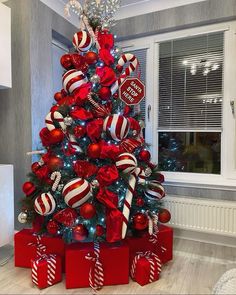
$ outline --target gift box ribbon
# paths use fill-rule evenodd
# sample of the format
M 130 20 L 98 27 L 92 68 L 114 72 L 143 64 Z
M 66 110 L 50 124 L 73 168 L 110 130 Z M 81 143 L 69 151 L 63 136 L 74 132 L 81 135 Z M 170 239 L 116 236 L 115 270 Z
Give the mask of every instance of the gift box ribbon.
M 32 246 L 36 246 L 36 253 L 37 257 L 40 257 L 45 254 L 46 250 L 46 246 L 42 244 L 42 237 L 40 235 L 36 235 L 36 243 L 30 243 L 27 245 Z
M 86 259 L 92 262 L 91 263 L 89 274 L 89 282 L 90 286 L 94 292 L 95 293 L 103 287 L 104 283 L 104 275 L 103 266 L 100 260 L 100 246 L 98 242 L 95 242 L 94 245 L 94 256 L 92 256 L 89 252 L 85 257 Z
M 161 261 L 157 255 L 150 251 L 145 251 L 147 252 L 137 252 L 136 255 L 133 260 L 131 268 L 131 276 L 135 281 L 135 277 L 137 265 L 138 260 L 143 257 L 147 259 L 149 261 L 150 265 L 149 283 L 154 282 L 155 278 L 155 272 L 156 270 L 159 274 L 161 271 Z

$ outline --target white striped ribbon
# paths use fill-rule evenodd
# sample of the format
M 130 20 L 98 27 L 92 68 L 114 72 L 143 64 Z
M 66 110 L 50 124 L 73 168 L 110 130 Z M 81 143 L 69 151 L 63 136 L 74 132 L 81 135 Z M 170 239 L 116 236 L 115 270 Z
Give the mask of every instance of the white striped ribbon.
M 91 255 L 89 252 L 85 257 L 86 259 L 91 261 L 91 265 L 89 273 L 89 283 L 94 293 L 95 293 L 103 287 L 104 283 L 104 275 L 103 266 L 100 260 L 100 246 L 98 242 L 94 242 L 94 253 L 95 257 L 91 256 Z
M 159 257 L 154 253 L 150 251 L 145 251 L 147 252 L 137 252 L 137 255 L 134 257 L 131 268 L 131 278 L 135 280 L 136 271 L 137 267 L 137 263 L 139 259 L 143 257 L 147 259 L 149 261 L 150 265 L 149 283 L 154 282 L 155 278 L 155 272 L 158 274 L 160 274 L 161 270 L 161 261 Z

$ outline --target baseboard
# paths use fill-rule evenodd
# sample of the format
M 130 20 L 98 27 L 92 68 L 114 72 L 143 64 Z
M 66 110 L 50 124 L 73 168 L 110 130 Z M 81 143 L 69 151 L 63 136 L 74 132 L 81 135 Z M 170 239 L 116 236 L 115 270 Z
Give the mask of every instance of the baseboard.
M 207 243 L 220 245 L 225 246 L 232 247 L 236 248 L 236 237 L 225 236 L 216 234 L 200 232 L 196 231 L 186 230 L 187 229 L 174 228 L 174 236 L 178 238 L 196 241 Z

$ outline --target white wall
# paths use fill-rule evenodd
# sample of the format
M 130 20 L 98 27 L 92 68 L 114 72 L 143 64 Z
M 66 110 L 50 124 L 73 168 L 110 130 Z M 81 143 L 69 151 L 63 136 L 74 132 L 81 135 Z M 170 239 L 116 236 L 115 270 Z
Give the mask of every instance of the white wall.
M 10 8 L 9 8 L 3 4 L 0 3 L 0 89 L 5 88 L 10 88 L 12 85 L 12 79 L 11 72 L 12 74 L 11 61 L 11 12 Z

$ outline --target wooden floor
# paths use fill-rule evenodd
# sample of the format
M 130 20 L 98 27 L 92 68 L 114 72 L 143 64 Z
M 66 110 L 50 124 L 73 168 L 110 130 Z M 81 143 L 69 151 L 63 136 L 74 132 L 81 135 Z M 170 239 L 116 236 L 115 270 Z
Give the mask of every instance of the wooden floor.
M 219 278 L 225 271 L 236 267 L 236 248 L 232 248 L 228 247 L 186 240 L 176 238 L 174 244 L 174 260 L 163 267 L 163 269 L 160 280 L 144 287 L 139 286 L 137 283 L 130 281 L 129 285 L 105 287 L 98 294 L 211 294 L 213 286 Z M 90 289 L 80 289 L 66 290 L 63 282 L 49 288 L 40 291 L 31 284 L 30 273 L 29 269 L 14 268 L 13 263 L 13 259 L 7 264 L 0 268 L 0 294 L 87 294 L 91 293 Z

